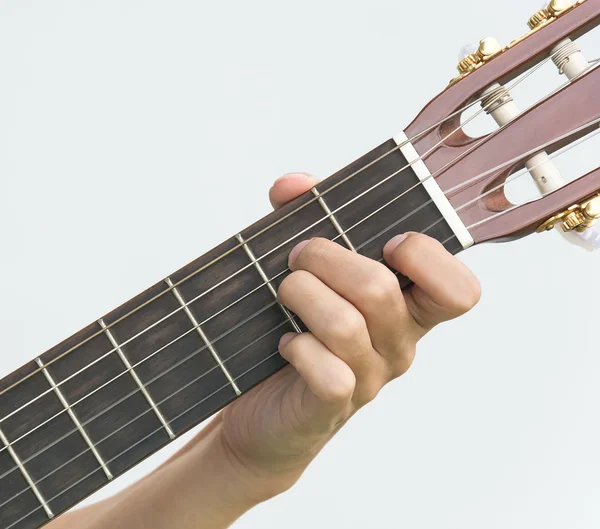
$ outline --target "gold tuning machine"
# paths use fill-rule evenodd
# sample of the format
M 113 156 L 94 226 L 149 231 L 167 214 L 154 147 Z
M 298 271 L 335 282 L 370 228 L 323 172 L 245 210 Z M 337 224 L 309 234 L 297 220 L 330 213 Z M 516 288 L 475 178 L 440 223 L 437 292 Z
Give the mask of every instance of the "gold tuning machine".
M 572 231 L 583 232 L 587 229 L 595 225 L 600 219 L 600 192 L 598 194 L 587 200 L 572 206 L 565 211 L 552 217 L 542 224 L 537 230 L 538 233 L 552 230 L 556 225 L 560 225 L 564 232 L 568 232 Z
M 470 73 L 481 66 L 492 57 L 500 52 L 502 48 L 496 39 L 492 38 L 485 38 L 480 43 L 477 50 L 473 53 L 468 55 L 461 60 L 458 65 L 457 68 L 461 76 Z
M 470 74 L 486 64 L 487 61 L 501 53 L 515 46 L 530 36 L 534 32 L 561 16 L 572 9 L 589 0 L 551 0 L 548 6 L 534 14 L 528 21 L 530 32 L 519 37 L 503 48 L 500 45 L 494 38 L 487 38 L 481 41 L 478 48 L 474 52 L 462 57 L 457 67 L 459 75 L 450 81 L 450 85 L 452 85 Z
M 547 23 L 553 20 L 560 15 L 583 1 L 581 0 L 577 1 L 569 0 L 552 0 L 548 6 L 534 14 L 528 21 L 528 25 L 531 30 L 535 30 Z

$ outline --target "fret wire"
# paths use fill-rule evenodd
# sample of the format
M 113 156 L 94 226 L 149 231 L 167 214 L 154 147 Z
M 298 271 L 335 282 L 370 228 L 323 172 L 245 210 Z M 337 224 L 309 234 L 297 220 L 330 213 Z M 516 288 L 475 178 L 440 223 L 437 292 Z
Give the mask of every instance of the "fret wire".
M 160 405 L 183 391 L 200 380 L 211 372 L 217 369 L 217 365 L 207 371 L 163 399 L 157 404 Z M 287 323 L 284 321 L 279 324 L 256 339 L 225 360 L 228 361 L 241 354 L 250 347 L 255 344 Z M 127 427 L 151 411 L 149 408 L 100 440 L 97 444 L 98 446 Z M 229 384 L 225 384 L 206 397 L 175 417 L 173 422 L 182 417 L 187 413 L 216 394 L 229 386 Z M 38 484 L 89 451 L 84 450 L 41 478 L 36 483 Z M 152 432 L 125 451 L 110 459 L 107 463 L 109 464 L 135 446 L 163 429 L 161 427 Z M 252 367 L 245 371 L 234 380 L 240 379 L 251 371 L 277 354 L 277 350 L 276 352 Z M 31 456 L 26 462 L 38 456 L 65 438 L 64 436 L 51 445 L 39 451 Z M 0 505 L 0 509 L 22 494 L 29 489 L 24 489 Z M 0 476 L 0 481 L 13 470 L 18 467 L 14 468 Z M 120 404 L 133 394 L 133 393 L 119 401 L 116 405 Z M 148 386 L 160 377 L 158 376 L 147 384 Z M 179 365 L 185 363 L 192 355 L 186 359 L 182 360 Z M 196 354 L 205 348 L 201 348 L 192 354 Z M 96 417 L 92 418 L 88 422 L 93 420 L 103 413 L 99 413 Z
M 366 217 L 347 230 L 345 231 L 349 231 L 369 218 L 379 211 L 386 207 L 394 201 L 400 197 L 396 197 L 370 214 Z M 402 219 L 395 223 L 382 232 L 375 236 L 370 239 L 361 245 L 360 248 L 362 248 L 371 242 L 379 236 L 380 236 L 386 231 L 388 231 L 404 219 Z M 583 142 L 583 141 L 587 141 L 591 137 L 597 133 L 594 133 L 593 135 L 583 139 L 572 145 L 562 149 L 562 150 L 553 154 L 552 157 L 557 156 L 563 152 L 560 151 L 568 150 Z M 441 221 L 444 218 L 441 218 L 433 224 L 428 227 L 423 233 L 424 233 Z M 452 236 L 446 240 L 442 243 L 445 244 L 454 238 L 454 236 Z M 290 269 L 286 269 L 279 273 L 276 277 L 288 271 Z M 587 128 L 591 123 L 595 122 L 590 122 L 590 124 L 586 125 L 582 128 Z M 339 236 L 339 235 L 333 239 L 331 240 L 336 240 Z M 261 285 L 256 288 L 260 288 L 265 285 Z M 535 151 L 537 152 L 540 148 L 536 148 Z M 594 121 L 600 121 L 600 119 Z M 427 202 L 431 204 L 431 201 Z M 28 432 L 26 435 L 32 432 Z M 145 360 L 145 359 L 141 361 L 143 362 Z M 569 135 L 573 133 L 571 132 Z M 427 203 L 422 206 L 426 205 Z M 507 162 L 510 163 L 512 162 Z M 227 309 L 222 309 L 225 310 Z
M 356 253 L 356 249 L 339 223 L 337 219 L 331 211 L 329 207 L 325 202 L 319 191 L 314 186 L 311 190 L 313 194 L 317 198 L 320 205 L 329 218 L 334 227 L 348 248 L 352 251 Z
M 99 464 L 109 481 L 113 479 L 113 475 L 96 448 L 82 425 L 60 389 L 57 386 L 53 378 L 40 358 L 36 358 L 36 362 L 41 369 L 48 382 L 63 406 L 71 419 L 77 428 L 77 429 Z
M 450 240 L 451 239 L 453 238 L 451 237 L 444 242 L 446 242 Z M 506 212 L 501 212 L 504 213 Z M 512 207 L 511 209 L 513 209 Z M 440 220 L 441 220 L 441 219 L 440 218 Z M 491 220 L 491 219 L 490 218 L 490 220 Z M 439 222 L 439 221 L 438 220 L 438 222 Z
M 240 396 L 242 393 L 229 372 L 212 344 L 204 332 L 194 316 L 179 290 L 174 285 L 169 277 L 165 281 L 172 291 L 178 302 L 200 337 L 205 344 L 213 358 L 233 388 L 237 396 Z
M 379 157 L 348 176 L 325 191 L 322 195 L 326 194 L 349 180 L 402 147 L 418 139 L 428 132 L 447 121 L 452 117 L 460 114 L 484 99 L 480 97 L 430 126 Z M 499 95 L 450 133 L 423 155 L 410 162 L 404 169 L 408 168 L 422 160 L 446 140 L 496 102 L 501 95 Z M 217 262 L 239 248 L 239 246 L 227 251 L 192 273 L 180 280 L 177 285 L 181 284 Z M 316 200 L 317 197 L 282 217 L 252 236 L 249 241 L 269 230 Z M 507 88 L 509 91 L 521 83 L 550 60 L 551 56 L 543 60 Z M 162 292 L 111 323 L 110 327 L 120 322 L 162 296 L 167 292 Z M 99 331 L 69 349 L 50 362 L 50 364 L 69 354 L 102 333 Z M 35 371 L 6 388 L 0 391 L 0 396 L 29 378 L 40 371 Z M 588 71 L 589 68 L 570 80 L 541 100 L 543 101 Z M 497 132 L 503 129 L 506 125 L 499 128 Z M 431 178 L 437 175 L 430 175 L 427 179 Z M 425 180 L 419 183 L 423 184 Z
M 373 240 L 382 234 L 384 232 L 382 232 L 370 239 L 361 245 L 359 248 L 360 249 L 368 244 Z M 441 218 L 429 227 L 422 233 L 424 233 L 427 231 L 436 224 L 440 222 L 444 218 Z M 445 244 L 454 238 L 455 238 L 455 234 L 444 241 L 443 242 L 442 244 Z M 393 225 L 389 227 L 384 231 L 387 231 L 399 223 L 400 222 L 397 222 Z M 589 139 L 589 137 L 581 140 L 577 143 L 580 143 Z M 389 205 L 389 203 L 379 208 L 380 210 Z M 573 147 L 576 145 L 573 145 L 565 149 L 568 150 Z M 560 152 L 558 152 L 553 155 L 554 156 L 556 156 L 560 154 Z M 381 262 L 385 259 L 381 258 L 377 260 Z M 365 219 L 364 219 L 357 223 L 358 225 L 360 222 L 364 222 Z M 348 231 L 354 227 L 356 226 L 356 225 L 348 229 L 347 231 Z M 258 339 L 259 340 L 263 338 L 264 336 L 264 335 Z M 170 398 L 174 395 L 170 395 L 170 396 L 166 398 Z M 288 270 L 284 270 L 282 273 L 286 271 Z M 105 440 L 104 438 L 101 442 Z M 128 450 L 132 448 L 131 446 Z M 592 135 L 592 136 L 596 134 L 596 133 Z M 398 274 L 396 271 L 396 275 Z M 220 391 L 220 389 L 216 391 Z M 187 413 L 187 411 L 183 413 Z M 464 207 L 464 206 L 465 205 L 461 206 Z M 192 384 L 194 382 L 193 380 Z M 114 435 L 114 434 L 115 433 L 111 434 Z M 600 121 L 600 120 L 596 120 L 599 121 Z M 269 331 L 272 332 L 274 331 Z M 227 386 L 222 386 L 225 387 Z M 148 412 L 143 412 L 146 413 Z M 135 420 L 137 419 L 132 419 Z M 46 478 L 41 478 L 44 479 Z M 371 214 L 370 216 L 372 216 Z M 118 455 L 117 457 L 119 457 Z
M 600 133 L 599 129 L 585 137 L 580 139 L 575 142 L 564 147 L 549 155 L 548 159 L 528 169 L 524 169 L 512 175 L 502 183 L 490 189 L 483 194 L 470 200 L 455 209 L 458 212 L 486 196 L 504 187 L 509 183 L 518 179 L 530 173 L 530 171 L 567 152 L 588 141 Z M 532 149 L 527 153 L 504 163 L 492 169 L 478 175 L 463 184 L 466 185 L 475 182 L 485 176 L 503 168 L 521 159 L 522 157 L 539 152 L 554 143 L 588 128 L 596 124 L 600 123 L 600 117 L 560 137 L 556 138 L 551 141 Z M 434 201 L 430 200 L 425 203 L 367 240 L 356 249 L 360 250 L 429 204 Z M 500 212 L 492 217 L 466 227 L 469 229 L 490 221 L 512 210 L 522 206 L 522 204 L 518 204 L 504 211 Z M 402 196 L 402 195 L 391 200 L 359 222 L 360 224 L 369 217 L 388 206 Z M 443 216 L 430 225 L 421 233 L 425 234 L 436 225 L 445 220 Z M 456 235 L 452 235 L 441 243 L 444 245 L 456 237 Z M 447 191 L 447 194 L 459 188 L 458 186 Z M 550 193 L 545 193 L 540 197 L 536 201 Z M 356 225 L 350 227 L 347 231 L 353 229 Z
M 244 250 L 264 282 L 263 284 L 267 286 L 269 290 L 277 302 L 280 308 L 297 333 L 302 333 L 301 329 L 292 316 L 288 309 L 278 301 L 278 296 L 272 284 L 272 280 L 269 279 L 262 267 L 258 262 L 253 252 L 246 242 L 241 234 L 237 234 L 236 237 L 242 246 Z M 284 272 L 288 270 L 287 266 Z
M 195 403 L 173 419 L 175 421 L 191 411 L 224 389 L 229 388 L 229 383 L 227 383 L 196 403 Z M 113 462 L 158 432 L 162 430 L 161 427 L 145 436 L 109 460 L 109 464 Z M 100 470 L 98 469 L 77 480 L 77 481 L 57 494 L 50 498 L 49 502 L 53 501 L 73 488 Z M 258 363 L 239 375 L 235 380 L 238 380 L 280 353 L 277 349 L 276 351 Z M 6 529 L 10 529 L 22 521 L 41 508 L 39 507 L 28 513 L 23 517 L 9 525 Z M 24 492 L 22 491 L 8 501 L 11 501 Z M 45 478 L 50 476 L 45 476 Z
M 585 141 L 590 138 L 589 137 L 581 140 L 574 145 L 562 149 L 561 151 L 566 149 L 567 150 L 574 147 L 579 143 Z M 426 229 L 424 233 L 429 229 L 444 219 L 440 219 Z M 375 236 L 361 246 L 361 248 L 368 244 L 370 241 L 371 243 L 373 239 L 377 237 L 378 236 Z M 389 202 L 385 205 L 378 209 L 380 210 L 382 209 L 391 203 L 394 199 L 393 200 Z M 557 152 L 552 155 L 552 157 L 559 155 L 562 152 Z M 443 244 L 445 244 L 454 237 L 450 237 L 450 238 L 446 240 Z M 379 210 L 375 210 L 377 211 L 371 213 L 367 218 L 371 216 L 377 212 Z M 286 272 L 289 269 L 285 269 L 287 270 L 282 271 L 278 276 Z M 392 228 L 395 225 L 393 225 L 388 228 L 388 230 Z M 363 222 L 364 222 L 365 218 L 363 220 L 358 223 Z M 354 227 L 356 226 L 356 225 L 352 227 L 348 230 L 348 231 Z M 28 432 L 28 433 L 24 435 L 27 435 L 32 432 Z M 381 233 L 377 235 L 381 237 Z M 259 289 L 262 285 L 258 287 Z M 398 224 L 398 221 L 397 223 L 394 224 Z M 111 381 L 107 382 L 110 383 L 110 382 Z M 117 375 L 120 376 L 122 375 Z M 41 426 L 44 424 L 40 425 Z
M 327 219 L 329 214 L 308 226 L 288 239 L 256 259 L 257 262 L 265 258 Z M 332 212 L 332 215 L 353 203 L 397 175 L 409 166 L 406 166 L 387 177 L 370 188 L 364 191 Z M 254 265 L 250 263 L 203 292 L 188 302 L 188 305 L 198 300 Z M 121 345 L 126 345 L 164 321 L 174 314 L 185 308 L 179 307 L 156 322 L 150 325 L 132 337 L 122 343 Z M 116 351 L 116 347 L 109 351 L 82 369 L 81 372 Z M 143 304 L 130 314 L 140 309 L 170 290 L 166 290 Z M 396 200 L 403 197 L 406 194 L 421 185 L 422 181 L 410 188 L 396 198 Z M 0 424 L 17 411 L 17 410 L 0 419 Z M 43 394 L 38 396 L 28 403 L 21 407 L 21 409 L 43 396 Z M 109 329 L 115 324 L 123 320 L 120 318 L 106 327 Z M 82 341 L 79 345 L 86 343 L 92 338 L 98 336 L 95 332 L 88 340 Z M 48 365 L 50 365 L 65 355 L 63 354 L 52 360 Z M 247 240 L 251 240 L 261 232 L 259 232 Z M 23 378 L 20 382 L 27 380 L 28 376 Z M 180 280 L 177 285 L 181 284 L 184 280 Z M 12 384 L 6 391 L 15 386 Z M 337 240 L 338 236 L 331 240 Z M 376 212 L 381 210 L 383 208 L 379 208 Z M 369 219 L 372 215 L 365 217 Z M 239 244 L 236 248 L 240 248 Z M 4 394 L 0 391 L 0 395 Z M 198 272 L 204 268 L 201 268 Z
M 106 326 L 104 321 L 101 318 L 98 322 L 117 353 L 117 354 L 137 386 L 139 391 L 140 391 L 163 427 L 171 439 L 175 439 L 175 435 L 168 422 L 163 415 L 154 401 L 154 400 L 144 385 L 116 340 L 111 330 Z
M 228 360 L 237 355 L 242 353 L 245 349 L 251 346 L 259 341 L 263 338 L 268 334 L 269 334 L 278 328 L 282 326 L 285 322 L 280 323 L 278 326 L 255 340 L 255 341 L 248 345 L 240 351 L 232 356 L 232 357 L 228 358 Z M 208 372 L 202 375 L 185 386 L 173 394 L 170 395 L 165 399 L 159 403 L 159 405 L 163 402 L 170 398 L 171 398 L 190 385 L 198 381 L 199 379 L 208 374 Z M 133 419 L 128 423 L 115 432 L 114 432 L 105 438 L 101 440 L 98 444 L 102 443 L 103 442 L 109 437 L 116 434 L 120 429 L 124 428 L 136 420 L 142 415 L 146 414 L 146 413 L 151 410 L 148 410 L 144 412 L 139 416 Z M 150 381 L 148 385 L 165 374 L 166 373 L 162 373 L 156 377 L 152 380 Z M 188 359 L 184 359 L 183 361 L 166 371 L 169 371 L 175 368 L 179 365 L 186 361 Z M 122 402 L 128 398 L 131 394 L 127 396 L 126 396 L 117 403 L 114 404 L 116 405 Z M 82 454 L 79 454 L 65 464 L 65 465 L 71 462 L 75 459 L 81 455 Z M 91 418 L 89 422 L 94 421 L 97 416 L 93 418 Z M 98 414 L 98 416 L 105 412 L 110 410 L 104 410 L 102 413 Z M 210 370 L 209 371 L 209 372 L 216 368 L 216 366 Z M 32 458 L 36 456 L 40 454 L 35 454 Z M 190 357 L 197 353 L 198 352 L 192 354 Z M 41 479 L 44 479 L 49 476 L 45 476 L 45 477 Z M 55 472 L 61 468 L 59 466 L 59 469 L 55 470 Z M 288 270 L 287 269 L 282 272 L 282 273 Z M 45 450 L 49 448 L 48 446 L 47 448 L 43 450 Z M 0 480 L 2 477 L 4 476 L 0 476 Z M 61 440 L 60 438 L 57 442 Z M 360 222 L 356 224 L 358 225 Z M 339 236 L 335 238 L 337 239 Z M 132 394 L 134 393 L 136 392 L 132 392 Z M 186 413 L 188 412 L 184 412 L 184 414 Z M 382 259 L 379 260 L 382 261 Z M 397 271 L 396 274 L 397 276 Z M 205 348 L 200 348 L 203 349 Z M 222 386 L 225 387 L 227 386 Z M 84 453 L 86 452 L 81 452 Z
M 173 419 L 174 421 L 184 416 L 196 407 L 224 389 L 229 386 L 225 384 L 197 403 L 188 408 Z M 131 446 L 126 449 L 112 458 L 109 462 L 110 463 L 117 459 L 162 429 L 160 428 L 151 432 Z M 238 380 L 278 354 L 278 350 L 245 371 L 237 377 Z M 76 486 L 80 483 L 94 474 L 97 470 L 90 473 L 79 480 L 50 499 L 52 501 Z M 9 529 L 35 512 L 40 509 L 38 508 L 29 513 L 24 517 L 15 522 L 6 529 Z M 25 489 L 2 504 L 0 508 L 16 498 L 28 489 Z M 83 452 L 54 471 L 55 472 L 81 455 L 86 452 Z M 286 322 L 283 322 L 270 331 L 272 332 L 281 326 Z M 42 477 L 41 481 L 49 477 L 52 473 Z M 256 340 L 256 343 L 266 335 L 266 334 Z M 108 437 L 103 439 L 99 442 L 104 442 Z M 195 383 L 195 381 L 191 381 L 188 385 Z M 181 391 L 186 388 L 182 388 L 177 391 Z M 172 397 L 174 395 L 170 395 L 167 399 Z M 394 275 L 398 275 L 397 271 Z M 241 353 L 245 348 L 237 354 Z M 113 435 L 118 432 L 113 432 Z
M 260 261 L 270 255 L 301 235 L 307 232 L 328 218 L 328 215 L 313 223 L 256 259 L 256 262 Z M 187 303 L 186 306 L 198 300 L 254 265 L 250 263 L 198 295 Z M 138 333 L 123 342 L 120 346 L 124 346 L 163 322 L 176 313 L 186 308 L 181 306 L 154 323 L 148 326 Z M 366 190 L 343 205 L 335 210 L 332 214 L 337 212 L 351 204 L 398 174 L 404 169 L 402 169 L 388 176 L 385 180 L 379 182 L 374 186 Z M 78 374 L 84 371 L 117 350 L 116 346 L 80 370 Z M 41 394 L 36 397 L 19 409 L 14 411 L 0 419 L 0 423 L 38 399 L 45 394 Z M 401 195 L 397 196 L 396 200 L 400 198 L 420 185 L 416 184 Z M 121 320 L 120 319 L 105 327 L 109 329 L 116 323 Z M 61 355 L 48 364 L 49 365 L 61 357 Z M 363 219 L 366 220 L 372 216 L 372 214 Z M 379 208 L 375 213 L 383 209 Z M 337 240 L 339 236 L 331 240 Z M 69 380 L 65 379 L 61 384 Z M 78 373 L 70 376 L 71 378 Z M 168 292 L 168 289 L 162 293 Z M 357 223 L 354 227 L 361 223 Z M 95 333 L 92 337 L 96 337 Z M 152 300 L 156 299 L 156 295 L 153 299 Z M 254 236 L 249 239 L 250 241 Z
M 170 342 L 166 344 L 138 362 L 131 367 L 137 367 L 158 354 L 189 334 L 195 331 L 195 328 L 192 328 Z M 126 370 L 121 373 L 84 396 L 74 403 L 73 406 L 77 405 L 104 388 L 119 378 L 127 374 L 130 371 Z M 227 310 L 261 288 L 265 286 L 263 283 L 250 292 L 219 311 L 219 312 L 204 320 L 203 324 L 209 321 Z M 23 439 L 65 412 L 65 410 L 63 410 L 21 436 L 12 442 L 13 444 Z M 202 347 L 194 353 L 183 360 L 188 360 L 197 353 L 203 351 L 206 347 Z M 162 375 L 166 374 L 176 367 L 180 366 L 180 362 L 165 371 Z M 275 276 L 272 280 L 276 279 L 288 271 L 288 268 Z M 275 303 L 274 302 L 263 309 L 272 307 Z M 62 384 L 69 380 L 73 375 L 60 383 Z M 136 390 L 130 394 L 131 396 L 140 390 Z M 219 337 L 218 340 L 226 335 L 226 334 Z M 0 454 L 4 449 L 2 447 Z
M 248 297 L 266 285 L 262 284 L 252 290 L 201 322 L 200 325 L 204 325 L 227 310 Z M 56 387 L 59 387 L 109 356 L 109 355 L 117 350 L 112 349 L 109 351 L 58 383 Z M 144 329 L 139 333 L 122 343 L 121 346 L 126 345 L 146 332 L 153 328 L 184 308 L 180 307 Z M 194 331 L 194 328 L 187 331 L 167 344 L 152 353 L 131 367 L 135 368 L 147 360 Z M 0 419 L 0 423 L 18 413 L 44 396 L 53 390 L 47 390 L 29 401 L 25 404 Z M 104 385 L 98 388 L 75 403 L 74 406 L 98 390 L 104 388 Z M 286 269 L 273 277 L 271 281 L 276 279 L 288 271 Z M 126 371 L 105 384 L 106 385 L 128 372 Z M 188 305 L 194 302 L 197 298 L 188 301 Z
M 212 343 L 215 343 L 241 327 L 270 308 L 276 305 L 276 301 L 265 306 L 234 326 L 226 332 L 217 337 Z M 133 395 L 137 394 L 140 390 L 136 389 L 82 423 L 84 427 L 89 424 L 107 412 L 124 402 Z M 183 360 L 173 366 L 162 372 L 147 383 L 146 387 L 202 351 L 206 349 L 206 346 L 202 346 Z M 226 362 L 239 355 L 240 351 L 244 351 L 275 330 L 282 326 L 288 322 L 283 322 L 261 336 L 224 361 Z M 66 438 L 77 430 L 72 430 L 61 437 L 40 451 L 26 459 L 24 463 L 28 462 Z M 201 376 L 205 376 L 219 366 L 215 366 Z M 26 434 L 10 444 L 12 445 L 21 440 L 28 434 Z M 157 405 L 160 405 L 169 398 L 158 401 Z M 6 472 L 0 476 L 0 480 L 4 478 L 9 472 Z M 149 408 L 144 414 L 153 411 Z M 175 394 L 179 393 L 178 390 Z
M 49 502 L 46 501 L 37 487 L 29 473 L 26 469 L 23 463 L 12 447 L 9 441 L 1 429 L 0 430 L 0 439 L 5 446 L 16 465 L 10 472 L 18 468 L 25 479 L 29 486 L 25 491 L 31 490 L 41 504 L 39 508 L 43 508 L 45 511 L 49 519 L 51 519 L 55 516 L 49 506 Z M 24 517 L 26 518 L 32 513 L 30 512 Z

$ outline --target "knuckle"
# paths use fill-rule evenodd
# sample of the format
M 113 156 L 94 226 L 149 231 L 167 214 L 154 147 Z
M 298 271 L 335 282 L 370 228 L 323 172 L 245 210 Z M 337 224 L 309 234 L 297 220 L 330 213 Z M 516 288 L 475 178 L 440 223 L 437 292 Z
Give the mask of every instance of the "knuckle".
M 356 386 L 356 380 L 354 376 L 339 376 L 332 379 L 329 384 L 326 391 L 320 396 L 320 400 L 327 404 L 338 406 L 348 403 L 352 400 Z
M 478 280 L 473 275 L 464 285 L 460 290 L 460 293 L 453 297 L 453 302 L 452 311 L 458 315 L 462 315 L 470 311 L 479 301 L 481 297 L 481 286 Z
M 383 384 L 377 380 L 374 379 L 369 381 L 362 384 L 360 390 L 356 391 L 355 399 L 356 403 L 359 407 L 363 407 L 371 402 L 376 399 L 383 386 Z
M 416 354 L 416 344 L 410 343 L 411 344 L 406 344 L 400 349 L 399 353 L 395 355 L 391 364 L 393 377 L 397 378 L 405 374 L 411 367 L 414 361 Z
M 332 313 L 327 322 L 327 326 L 329 333 L 333 340 L 339 343 L 355 343 L 359 341 L 366 331 L 366 322 L 362 314 L 355 310 L 348 310 L 340 313 Z
M 372 274 L 366 277 L 360 289 L 361 297 L 369 304 L 373 304 L 382 305 L 390 303 L 395 300 L 400 290 L 398 280 L 392 272 L 382 265 Z

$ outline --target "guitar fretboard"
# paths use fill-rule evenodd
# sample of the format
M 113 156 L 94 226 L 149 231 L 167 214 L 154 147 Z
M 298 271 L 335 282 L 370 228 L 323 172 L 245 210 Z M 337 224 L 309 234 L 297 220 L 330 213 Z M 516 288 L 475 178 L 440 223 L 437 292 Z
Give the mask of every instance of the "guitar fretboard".
M 383 245 L 394 235 L 408 231 L 425 232 L 443 242 L 453 254 L 461 250 L 460 245 L 392 139 L 323 182 L 313 190 L 251 226 L 0 381 L 0 526 L 4 529 L 36 529 L 74 505 L 244 393 L 286 365 L 276 350 L 281 334 L 305 329 L 301 322 L 277 302 L 277 287 L 289 273 L 286 257 L 297 242 L 314 237 L 325 237 L 374 259 L 381 259 Z M 410 282 L 401 277 L 403 287 Z

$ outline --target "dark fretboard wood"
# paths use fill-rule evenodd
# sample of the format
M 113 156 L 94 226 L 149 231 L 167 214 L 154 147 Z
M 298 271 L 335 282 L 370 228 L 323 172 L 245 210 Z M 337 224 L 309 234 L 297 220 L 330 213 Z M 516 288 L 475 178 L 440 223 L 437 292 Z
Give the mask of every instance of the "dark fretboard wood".
M 452 253 L 460 251 L 460 245 L 392 139 L 317 186 L 316 191 L 309 192 L 245 230 L 0 381 L 0 527 L 7 529 L 36 529 L 214 413 L 285 365 L 276 349 L 280 336 L 305 327 L 276 300 L 276 289 L 287 274 L 287 256 L 296 243 L 314 237 L 325 237 L 375 259 L 381 259 L 383 245 L 394 235 L 407 231 L 423 231 L 443 242 Z M 399 279 L 404 287 L 410 282 L 405 278 Z

